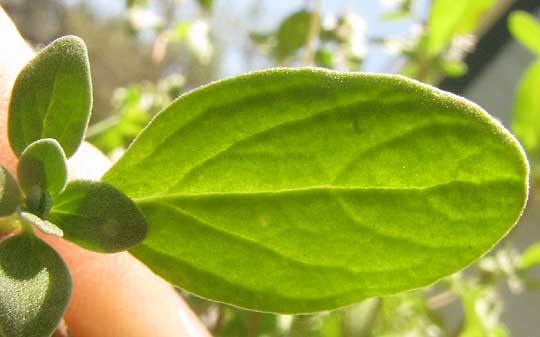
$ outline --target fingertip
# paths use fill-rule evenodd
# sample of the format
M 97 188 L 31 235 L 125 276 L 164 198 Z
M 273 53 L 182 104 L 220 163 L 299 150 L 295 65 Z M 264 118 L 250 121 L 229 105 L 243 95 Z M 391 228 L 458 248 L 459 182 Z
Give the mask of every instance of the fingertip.
M 73 294 L 65 316 L 68 327 L 76 337 L 113 337 L 120 336 L 141 337 L 210 336 L 203 325 L 168 283 L 156 275 L 142 263 L 126 252 L 111 254 L 101 254 L 88 251 L 58 238 L 48 237 L 46 239 L 63 257 L 72 273 L 73 283 Z
M 33 57 L 33 53 L 31 49 L 21 36 L 11 20 L 0 5 L 0 45 L 5 46 L 0 53 L 0 150 L 0 163 L 14 174 L 17 160 L 9 144 L 7 134 L 7 114 L 9 98 L 11 94 L 12 85 L 17 75 L 24 65 Z

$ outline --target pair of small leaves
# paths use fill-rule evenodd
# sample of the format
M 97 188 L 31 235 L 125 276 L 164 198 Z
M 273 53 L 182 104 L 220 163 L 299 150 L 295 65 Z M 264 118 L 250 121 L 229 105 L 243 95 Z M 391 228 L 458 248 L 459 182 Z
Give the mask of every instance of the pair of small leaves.
M 125 250 L 140 241 L 144 237 L 146 230 L 145 222 L 135 205 L 119 191 L 105 183 L 80 181 L 71 183 L 66 187 L 68 177 L 66 160 L 76 151 L 83 139 L 91 111 L 92 99 L 89 64 L 86 48 L 83 41 L 77 37 L 67 36 L 55 40 L 35 57 L 21 72 L 15 82 L 9 108 L 9 139 L 13 150 L 19 156 L 18 175 L 20 185 L 26 196 L 29 211 L 42 219 L 27 219 L 41 228 L 47 219 L 52 221 L 64 231 L 65 238 L 76 242 L 86 248 L 107 252 Z M 54 221 L 47 217 L 52 205 L 54 212 Z M 60 233 L 57 229 L 49 232 Z
M 13 229 L 15 223 L 22 225 L 22 233 L 0 240 L 0 335 L 5 336 L 37 337 L 50 335 L 61 318 L 70 296 L 71 282 L 67 268 L 54 250 L 35 236 L 32 229 L 32 224 L 46 234 L 61 236 L 86 248 L 101 252 L 116 252 L 131 247 L 144 239 L 147 225 L 143 215 L 129 198 L 107 183 L 78 180 L 67 183 L 68 179 L 66 157 L 72 156 L 82 141 L 91 111 L 91 93 L 90 74 L 86 49 L 82 41 L 74 37 L 64 37 L 55 41 L 42 51 L 21 71 L 14 85 L 9 108 L 8 135 L 12 149 L 19 158 L 17 173 L 20 186 L 26 198 L 26 206 L 22 205 L 22 195 L 16 180 L 2 167 L 0 171 L 0 216 L 12 215 L 8 218 L 8 229 Z

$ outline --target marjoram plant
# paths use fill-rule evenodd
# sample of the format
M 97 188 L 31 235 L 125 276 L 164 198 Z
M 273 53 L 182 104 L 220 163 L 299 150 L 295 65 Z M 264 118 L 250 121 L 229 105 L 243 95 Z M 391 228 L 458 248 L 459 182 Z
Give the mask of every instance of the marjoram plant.
M 92 91 L 86 46 L 79 38 L 68 36 L 53 41 L 21 71 L 15 83 L 9 107 L 8 134 L 11 147 L 19 159 L 16 179 L 3 167 L 0 173 L 0 213 L 4 235 L 0 243 L 0 336 L 49 337 L 61 319 L 70 297 L 71 283 L 69 272 L 59 255 L 33 232 L 60 236 L 90 250 L 101 252 L 129 251 L 170 283 L 202 297 L 258 311 L 285 313 L 306 313 L 338 308 L 370 297 L 387 295 L 426 286 L 469 265 L 493 247 L 517 223 L 527 199 L 529 170 L 526 155 L 514 137 L 480 107 L 462 98 L 402 76 L 359 73 L 343 73 L 310 68 L 259 71 L 212 83 L 181 96 L 153 119 L 100 181 L 68 180 L 66 159 L 73 155 L 84 138 L 92 106 Z

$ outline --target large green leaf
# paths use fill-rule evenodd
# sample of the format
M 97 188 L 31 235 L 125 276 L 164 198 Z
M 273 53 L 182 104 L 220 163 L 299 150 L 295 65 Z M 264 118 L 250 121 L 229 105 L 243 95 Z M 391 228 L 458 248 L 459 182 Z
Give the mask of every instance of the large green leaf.
M 18 176 L 21 187 L 28 195 L 36 186 L 54 196 L 62 191 L 66 185 L 68 176 L 66 158 L 62 148 L 56 140 L 49 138 L 38 140 L 29 145 L 22 153 L 17 167 Z
M 438 54 L 442 49 L 448 45 L 455 36 L 469 33 L 475 29 L 480 21 L 483 14 L 493 6 L 497 2 L 494 0 L 434 0 L 430 11 L 427 50 L 432 55 Z
M 16 181 L 9 171 L 0 165 L 0 217 L 8 215 L 14 212 L 21 201 L 21 195 L 19 187 Z
M 526 47 L 536 54 L 540 54 L 540 23 L 534 16 L 527 12 L 519 10 L 511 13 L 508 20 L 508 27 L 514 38 L 516 39 Z
M 134 203 L 122 193 L 107 183 L 82 180 L 76 180 L 69 183 L 64 192 L 54 199 L 53 207 L 47 219 L 59 227 L 63 232 L 65 239 L 72 241 L 85 248 L 101 252 L 114 252 L 128 249 L 142 241 L 145 237 L 147 230 L 147 224 L 143 215 Z
M 60 256 L 49 246 L 38 238 L 29 233 L 24 233 L 0 241 L 0 337 L 49 337 L 62 317 L 71 294 L 71 280 L 68 270 Z
M 18 156 L 30 143 L 42 138 L 54 138 L 60 143 L 68 157 L 74 153 L 80 144 L 87 126 L 91 110 L 92 101 L 90 73 L 87 52 L 83 41 L 77 37 L 67 36 L 54 41 L 44 49 L 29 63 L 22 69 L 15 82 L 13 89 L 9 107 L 8 136 L 12 148 Z
M 523 144 L 526 150 L 532 153 L 540 153 L 540 61 L 536 61 L 530 65 L 523 75 L 517 90 L 514 106 L 512 128 L 515 133 Z
M 198 295 L 257 310 L 295 313 L 328 309 L 360 301 L 366 297 L 388 294 L 429 284 L 466 266 L 493 246 L 512 226 L 520 215 L 526 199 L 528 167 L 523 152 L 515 139 L 484 111 L 466 100 L 400 76 L 333 72 L 313 69 L 277 69 L 248 74 L 209 85 L 182 96 L 153 120 L 104 178 L 136 201 L 150 223 L 148 238 L 131 252 L 169 281 Z

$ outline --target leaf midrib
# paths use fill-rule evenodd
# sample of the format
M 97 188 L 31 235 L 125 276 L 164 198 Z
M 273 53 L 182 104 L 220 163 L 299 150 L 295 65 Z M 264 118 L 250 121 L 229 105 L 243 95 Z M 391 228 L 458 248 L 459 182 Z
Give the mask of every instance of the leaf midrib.
M 179 198 L 197 198 L 227 196 L 271 196 L 285 194 L 289 194 L 309 192 L 337 192 L 342 191 L 346 192 L 385 191 L 425 191 L 455 184 L 481 185 L 500 182 L 513 183 L 522 184 L 521 178 L 513 176 L 502 176 L 498 178 L 479 181 L 455 180 L 424 186 L 406 186 L 402 187 L 396 186 L 337 186 L 332 184 L 277 190 L 255 191 L 238 191 L 216 192 L 184 193 L 178 193 L 160 194 L 151 196 L 132 198 L 138 204 L 150 203 L 154 201 L 164 201 Z

